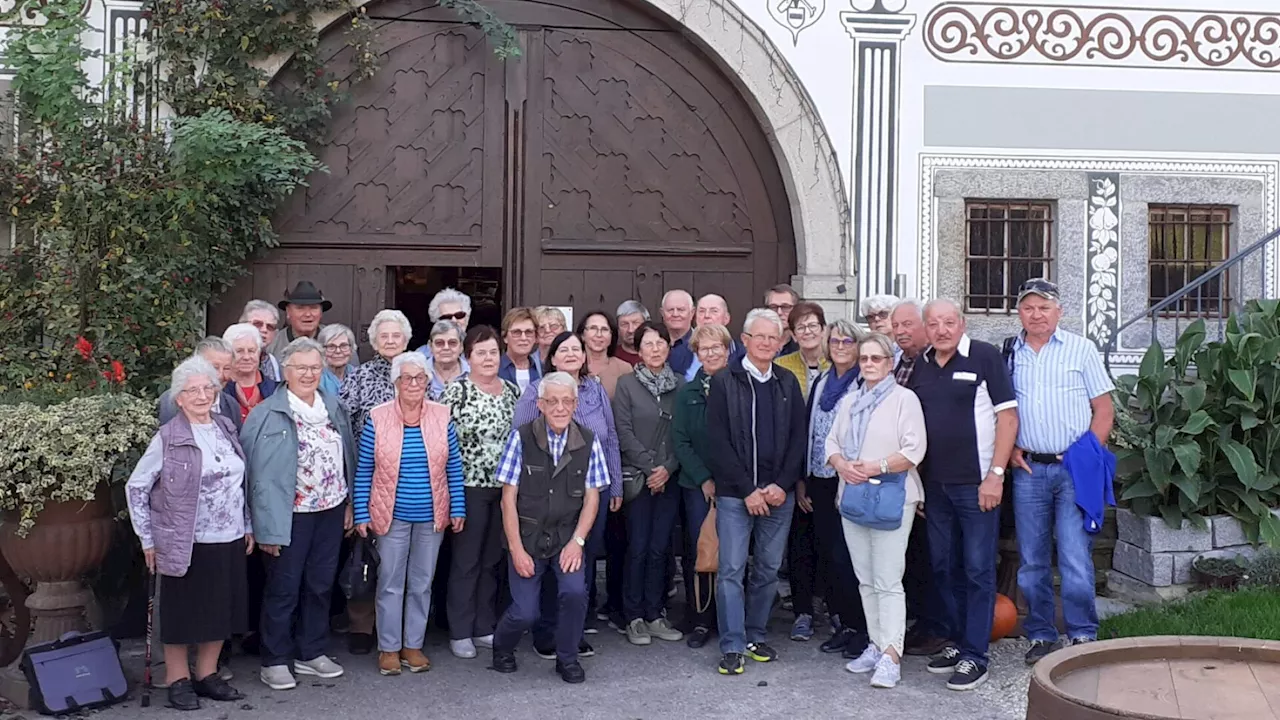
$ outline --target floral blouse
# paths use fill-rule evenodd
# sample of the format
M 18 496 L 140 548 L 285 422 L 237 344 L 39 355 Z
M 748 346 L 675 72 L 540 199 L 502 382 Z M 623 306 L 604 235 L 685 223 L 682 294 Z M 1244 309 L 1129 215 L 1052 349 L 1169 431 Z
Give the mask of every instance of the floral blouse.
M 294 512 L 307 513 L 324 511 L 337 506 L 346 500 L 348 494 L 343 465 L 343 448 L 341 435 L 331 421 L 318 424 L 305 422 L 295 416 L 298 441 L 298 474 L 295 489 Z
M 361 364 L 348 374 L 342 383 L 338 399 L 351 415 L 351 426 L 358 444 L 360 432 L 364 429 L 370 409 L 395 399 L 395 389 L 390 379 L 391 361 L 380 355 L 374 360 Z
M 476 488 L 501 488 L 502 484 L 496 476 L 499 459 L 509 437 L 519 390 L 509 382 L 503 381 L 503 393 L 499 396 L 494 396 L 482 390 L 466 376 L 449 383 L 445 388 L 441 402 L 449 407 L 457 432 L 464 469 L 464 486 Z

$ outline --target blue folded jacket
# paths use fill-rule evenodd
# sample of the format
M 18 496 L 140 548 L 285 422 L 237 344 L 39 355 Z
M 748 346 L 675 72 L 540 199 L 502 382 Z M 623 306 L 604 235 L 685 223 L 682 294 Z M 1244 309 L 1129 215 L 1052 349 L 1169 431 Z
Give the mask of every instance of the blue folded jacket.
M 1113 486 L 1117 458 L 1110 450 L 1101 444 L 1092 432 L 1086 432 L 1063 454 L 1063 464 L 1072 478 L 1076 503 L 1083 513 L 1085 531 L 1093 535 L 1101 530 L 1106 507 L 1116 505 Z

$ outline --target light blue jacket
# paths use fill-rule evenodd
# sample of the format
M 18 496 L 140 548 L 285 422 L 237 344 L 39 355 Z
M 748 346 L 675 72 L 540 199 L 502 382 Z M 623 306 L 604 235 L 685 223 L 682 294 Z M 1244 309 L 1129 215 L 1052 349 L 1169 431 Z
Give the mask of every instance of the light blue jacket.
M 289 404 L 289 394 L 283 386 L 275 393 L 255 407 L 248 415 L 241 430 L 240 439 L 245 456 L 250 508 L 255 539 L 259 544 L 287 546 L 291 543 L 292 518 L 297 481 L 298 443 L 296 425 Z M 350 497 L 357 465 L 355 445 L 347 413 L 341 409 L 336 396 L 318 391 L 331 421 L 342 437 L 344 470 Z

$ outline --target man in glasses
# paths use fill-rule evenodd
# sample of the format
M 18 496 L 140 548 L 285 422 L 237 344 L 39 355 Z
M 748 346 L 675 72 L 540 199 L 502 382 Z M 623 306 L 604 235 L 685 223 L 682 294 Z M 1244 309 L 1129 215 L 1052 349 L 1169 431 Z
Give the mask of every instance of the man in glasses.
M 799 351 L 799 346 L 789 330 L 789 317 L 791 312 L 800 301 L 800 296 L 790 284 L 779 284 L 771 288 L 764 296 L 765 307 L 777 314 L 781 320 L 785 331 L 784 341 L 777 353 L 778 357 Z
M 264 350 L 271 346 L 277 335 L 280 322 L 280 312 L 275 306 L 265 300 L 253 299 L 246 304 L 239 319 L 239 323 L 248 323 L 258 330 Z M 269 352 L 263 351 L 261 355 L 259 370 L 264 377 L 278 383 L 283 380 L 282 370 L 276 357 Z
M 471 299 L 465 294 L 453 288 L 446 288 L 435 294 L 430 302 L 428 308 L 429 317 L 433 326 L 441 320 L 451 320 L 459 326 L 461 336 L 465 337 L 468 327 L 472 309 Z M 429 342 L 416 350 L 430 359 L 434 356 Z

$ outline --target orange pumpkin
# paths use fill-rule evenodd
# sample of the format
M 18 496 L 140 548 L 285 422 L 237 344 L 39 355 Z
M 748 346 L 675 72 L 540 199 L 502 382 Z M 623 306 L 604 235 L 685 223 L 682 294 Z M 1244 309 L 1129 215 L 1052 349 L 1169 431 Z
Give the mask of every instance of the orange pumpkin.
M 1008 597 L 1002 594 L 996 594 L 995 610 L 991 634 L 991 641 L 997 641 L 1010 635 L 1015 629 L 1018 619 L 1017 605 Z

